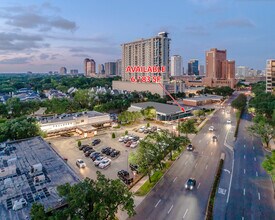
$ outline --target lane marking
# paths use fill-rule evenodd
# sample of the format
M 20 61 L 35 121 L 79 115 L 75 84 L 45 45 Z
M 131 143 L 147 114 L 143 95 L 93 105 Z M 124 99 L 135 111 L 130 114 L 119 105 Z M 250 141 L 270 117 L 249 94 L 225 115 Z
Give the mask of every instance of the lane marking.
M 246 155 L 244 155 L 244 159 L 246 159 Z
M 161 199 L 156 203 L 155 208 L 158 206 L 161 201 Z
M 247 145 L 244 145 L 244 149 L 246 146 Z
M 258 172 L 256 170 L 256 175 L 258 178 Z
M 256 161 L 256 157 L 254 157 L 254 161 Z
M 174 183 L 176 181 L 177 177 L 175 177 L 173 181 Z
M 208 165 L 206 165 L 205 169 L 209 168 L 208 167 Z
M 171 211 L 173 207 L 173 204 L 168 211 L 167 213 L 169 214 Z
M 244 175 L 246 173 L 246 169 L 244 169 Z
M 243 190 L 243 194 L 245 197 L 245 187 Z
M 198 163 L 198 161 L 195 165 L 195 169 L 197 167 Z
M 233 174 L 234 168 L 234 159 L 233 159 L 232 166 L 232 171 L 230 179 L 229 187 L 227 199 L 226 203 L 230 202 L 229 201 L 230 194 L 232 181 Z M 233 152 L 233 158 L 234 158 L 234 150 Z
M 197 187 L 197 189 L 200 187 L 201 183 L 199 183 Z
M 258 198 L 260 201 L 261 197 L 261 196 L 259 192 L 258 193 Z
M 230 171 L 226 169 L 223 169 L 224 171 L 229 173 L 230 175 Z
M 188 210 L 187 208 L 183 216 L 183 220 L 185 218 L 188 212 Z

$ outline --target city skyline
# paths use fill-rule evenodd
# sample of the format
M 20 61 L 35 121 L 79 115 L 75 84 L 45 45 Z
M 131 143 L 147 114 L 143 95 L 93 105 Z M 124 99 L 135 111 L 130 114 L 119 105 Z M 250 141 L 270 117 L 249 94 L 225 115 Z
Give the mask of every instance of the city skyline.
M 199 60 L 199 63 L 205 65 L 204 54 L 210 48 L 227 49 L 229 57 L 234 57 L 237 66 L 246 66 L 256 69 L 265 69 L 266 60 L 274 58 L 275 45 L 271 43 L 275 33 L 272 29 L 272 21 L 275 17 L 272 13 L 272 8 L 275 4 L 273 1 L 247 1 L 243 0 L 229 1 L 208 0 L 203 2 L 196 0 L 177 1 L 172 4 L 161 4 L 165 1 L 158 1 L 159 4 L 142 0 L 134 7 L 123 0 L 114 4 L 92 1 L 81 1 L 82 4 L 72 3 L 68 4 L 64 1 L 40 1 L 28 0 L 23 2 L 16 1 L 3 1 L 0 8 L 0 22 L 2 29 L 0 33 L 0 72 L 25 72 L 29 71 L 38 72 L 58 71 L 63 65 L 68 69 L 77 69 L 83 73 L 83 59 L 90 57 L 98 63 L 111 62 L 121 58 L 122 51 L 121 44 L 144 38 L 150 37 L 161 31 L 167 31 L 171 39 L 171 55 L 177 54 L 181 56 L 185 62 L 183 66 L 187 69 L 187 61 L 194 58 Z M 163 11 L 167 16 L 161 16 L 155 13 Z M 142 16 L 133 16 L 142 12 Z M 93 13 L 90 13 L 90 8 L 93 8 Z M 260 14 L 259 11 L 266 11 Z

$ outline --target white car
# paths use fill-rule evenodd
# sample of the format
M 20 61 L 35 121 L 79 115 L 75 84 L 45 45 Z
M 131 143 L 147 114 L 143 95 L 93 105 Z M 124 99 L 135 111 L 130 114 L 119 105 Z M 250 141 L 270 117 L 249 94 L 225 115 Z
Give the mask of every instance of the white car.
M 214 126 L 210 126 L 209 129 L 209 131 L 214 131 Z
M 77 159 L 76 164 L 79 168 L 85 168 L 86 166 L 85 162 L 81 159 Z
M 143 133 L 145 129 L 146 128 L 140 128 L 138 131 L 138 132 Z
M 109 160 L 108 159 L 107 157 L 101 157 L 97 158 L 94 162 L 94 165 L 97 166 L 102 162 L 105 160 Z
M 118 140 L 119 142 L 123 142 L 124 141 L 124 137 L 120 137 Z
M 107 167 L 111 164 L 111 159 L 106 158 L 108 159 L 104 160 L 100 163 L 99 163 L 98 167 L 102 169 L 106 168 Z
M 227 124 L 231 124 L 231 120 L 227 120 Z
M 134 142 L 129 146 L 132 148 L 133 148 L 137 147 L 138 143 L 139 142 Z
M 13 206 L 13 210 L 15 210 L 16 211 L 21 209 L 25 207 L 26 205 L 27 207 L 27 201 L 23 198 L 18 199 L 20 200 L 15 200 Z

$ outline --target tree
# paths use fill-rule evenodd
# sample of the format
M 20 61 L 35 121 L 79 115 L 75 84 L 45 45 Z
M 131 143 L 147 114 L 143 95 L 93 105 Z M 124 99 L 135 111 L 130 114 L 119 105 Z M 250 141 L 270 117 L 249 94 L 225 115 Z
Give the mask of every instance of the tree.
M 47 215 L 43 205 L 40 203 L 34 203 L 32 206 L 30 214 L 31 215 L 31 219 L 34 220 L 47 220 L 49 219 Z
M 274 138 L 275 136 L 275 131 L 274 127 L 269 124 L 268 124 L 264 121 L 260 121 L 256 123 L 255 122 L 253 126 L 248 127 L 248 131 L 253 135 L 260 137 L 263 143 L 265 143 L 267 148 L 269 148 L 269 146 L 270 140 Z
M 75 103 L 76 103 L 81 107 L 79 108 L 85 109 L 89 109 L 91 105 L 92 100 L 88 89 L 79 89 L 79 90 L 75 92 L 74 97 L 74 99 L 73 97 Z
M 188 134 L 195 133 L 197 132 L 197 130 L 195 126 L 196 121 L 194 119 L 190 119 L 186 121 L 181 123 L 178 128 L 180 132 L 184 133 L 186 136 L 187 138 L 188 136 Z
M 147 107 L 141 111 L 141 112 L 145 119 L 147 119 L 152 120 L 156 118 L 156 109 L 154 108 L 155 107 L 149 106 Z
M 58 186 L 57 189 L 60 196 L 64 198 L 68 205 L 68 206 L 59 211 L 54 210 L 51 212 L 52 218 L 56 220 L 71 219 L 82 219 L 89 220 L 100 219 L 104 220 L 115 219 L 115 215 L 120 207 L 127 212 L 130 217 L 135 214 L 134 206 L 133 193 L 129 191 L 127 187 L 119 180 L 115 180 L 107 179 L 104 175 L 97 171 L 97 180 L 93 180 L 88 178 L 81 182 L 73 185 L 67 183 L 64 185 Z M 44 216 L 42 207 L 35 205 L 31 210 L 31 218 L 38 220 L 41 215 Z M 38 210 L 40 212 L 34 212 Z
M 195 110 L 191 113 L 193 113 L 194 116 L 195 114 L 195 116 L 200 118 L 201 116 L 205 116 L 205 114 L 204 110 L 202 110 L 198 109 L 200 110 Z
M 262 163 L 262 166 L 267 172 L 268 173 L 270 174 L 274 182 L 275 178 L 275 151 L 273 150 L 270 157 L 268 154 L 265 159 Z
M 237 98 L 232 101 L 231 105 L 232 107 L 237 109 L 241 111 L 246 105 L 247 98 L 246 97 L 244 94 L 239 94 Z

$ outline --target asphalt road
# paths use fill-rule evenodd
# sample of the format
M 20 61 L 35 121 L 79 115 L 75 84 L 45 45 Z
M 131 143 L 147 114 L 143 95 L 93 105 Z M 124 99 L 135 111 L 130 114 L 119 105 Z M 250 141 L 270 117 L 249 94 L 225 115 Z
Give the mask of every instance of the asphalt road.
M 272 183 L 270 178 L 261 166 L 261 164 L 266 154 L 263 149 L 259 138 L 254 138 L 247 132 L 246 128 L 252 124 L 250 116 L 246 113 L 242 117 L 240 124 L 238 138 L 235 144 L 234 151 L 234 161 L 235 159 L 230 197 L 230 198 L 226 208 L 226 212 L 225 219 L 232 220 L 230 219 L 251 220 L 268 220 L 275 219 L 275 203 Z
M 224 113 L 220 108 L 206 124 L 198 134 L 193 138 L 192 143 L 195 147 L 194 152 L 184 152 L 181 157 L 177 160 L 163 178 L 156 186 L 136 209 L 137 213 L 132 219 L 141 220 L 169 219 L 173 220 L 178 219 L 183 219 L 200 220 L 204 219 L 207 202 L 214 179 L 214 177 L 221 154 L 224 150 L 224 143 L 225 137 L 231 125 L 226 124 L 226 120 L 230 118 L 230 114 Z M 184 187 L 186 180 L 191 177 L 195 178 L 197 181 L 197 185 L 193 191 L 187 191 Z M 214 143 L 211 138 L 215 134 L 218 138 L 218 142 Z M 215 127 L 214 132 L 209 132 L 208 129 L 211 124 Z M 234 98 L 232 97 L 229 102 Z

